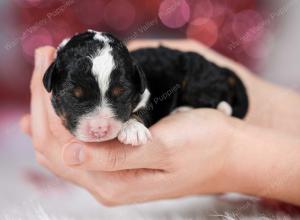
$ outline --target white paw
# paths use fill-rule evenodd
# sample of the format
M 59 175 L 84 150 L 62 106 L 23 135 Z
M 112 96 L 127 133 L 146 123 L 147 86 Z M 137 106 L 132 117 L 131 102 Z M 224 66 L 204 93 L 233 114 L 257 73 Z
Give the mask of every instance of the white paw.
M 140 145 L 146 144 L 149 139 L 151 139 L 151 134 L 149 130 L 143 124 L 139 122 L 135 119 L 131 119 L 124 123 L 122 128 L 118 135 L 118 140 L 123 143 L 126 144 L 130 144 L 135 146 Z
M 217 105 L 217 109 L 224 113 L 225 114 L 231 116 L 232 114 L 232 107 L 227 102 L 223 101 L 222 101 Z
M 183 112 L 184 112 L 194 109 L 192 107 L 186 106 L 181 106 L 179 107 L 174 109 L 171 113 L 172 114 Z

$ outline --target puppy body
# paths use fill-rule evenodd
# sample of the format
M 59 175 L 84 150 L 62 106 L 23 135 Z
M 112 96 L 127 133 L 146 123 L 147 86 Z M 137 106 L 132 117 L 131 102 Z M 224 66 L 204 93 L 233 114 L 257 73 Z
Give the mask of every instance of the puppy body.
M 92 31 L 86 31 L 62 42 L 58 49 L 56 60 L 51 64 L 44 77 L 44 84 L 47 90 L 52 93 L 52 103 L 56 112 L 62 119 L 66 128 L 78 138 L 83 141 L 106 141 L 116 137 L 125 144 L 139 145 L 147 142 L 151 135 L 147 128 L 179 107 L 186 106 L 194 108 L 204 107 L 217 108 L 230 115 L 241 118 L 245 117 L 248 107 L 248 100 L 245 88 L 241 81 L 232 71 L 217 66 L 196 53 L 173 50 L 164 47 L 140 49 L 129 53 L 123 43 L 110 34 Z
M 245 87 L 239 78 L 229 69 L 220 67 L 211 62 L 207 61 L 204 57 L 196 53 L 190 52 L 182 52 L 163 47 L 157 48 L 147 48 L 134 51 L 130 54 L 138 63 L 143 68 L 151 95 L 149 103 L 152 107 L 145 108 L 150 109 L 148 118 L 150 125 L 162 118 L 181 106 L 186 106 L 196 108 L 206 107 L 209 108 L 217 108 L 227 114 L 235 117 L 242 118 L 246 115 L 248 107 L 248 100 Z M 165 95 L 164 99 L 158 99 L 163 95 Z

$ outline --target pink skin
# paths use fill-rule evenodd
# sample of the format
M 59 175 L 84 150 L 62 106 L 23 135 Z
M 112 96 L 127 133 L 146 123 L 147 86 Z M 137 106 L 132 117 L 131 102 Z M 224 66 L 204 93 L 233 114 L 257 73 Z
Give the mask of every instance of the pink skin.
M 86 116 L 82 117 L 79 122 L 78 126 L 76 130 L 75 135 L 78 139 L 87 142 L 100 142 L 113 139 L 117 136 L 122 127 L 122 122 L 114 118 L 110 110 L 100 110 L 100 112 Z

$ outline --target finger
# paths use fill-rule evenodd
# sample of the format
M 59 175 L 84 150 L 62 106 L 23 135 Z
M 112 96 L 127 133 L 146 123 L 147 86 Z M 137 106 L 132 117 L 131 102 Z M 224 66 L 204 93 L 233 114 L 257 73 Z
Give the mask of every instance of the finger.
M 36 50 L 35 55 L 35 67 L 32 78 L 31 83 L 31 125 L 31 130 L 33 138 L 34 145 L 37 150 L 43 151 L 45 148 L 44 144 L 50 144 L 49 141 L 51 141 L 51 135 L 49 130 L 48 121 L 47 111 L 44 100 L 45 99 L 44 94 L 45 94 L 43 85 L 42 81 L 43 75 L 48 67 L 51 63 L 53 59 L 54 52 L 55 50 L 51 47 L 43 47 Z
M 136 147 L 129 145 L 125 145 L 116 140 L 111 141 L 107 141 L 104 143 L 88 143 L 74 142 L 66 145 L 63 149 L 63 154 L 62 156 L 65 163 L 70 166 L 75 166 L 79 168 L 87 170 L 102 171 L 112 171 L 130 169 L 145 168 L 158 169 L 162 169 L 167 166 L 168 160 L 168 155 L 164 152 L 164 148 L 160 145 L 158 140 L 154 138 L 145 145 L 140 146 Z
M 100 197 L 99 200 L 100 202 L 110 206 L 116 205 L 127 204 L 138 202 L 142 202 L 156 199 L 173 197 L 175 192 L 172 186 L 176 186 L 174 183 L 175 175 L 171 173 L 159 171 L 160 170 L 140 169 L 136 169 L 134 170 L 126 170 L 111 172 L 93 172 L 93 175 L 91 176 L 93 183 L 94 181 L 93 193 L 96 197 Z
M 48 120 L 49 126 L 50 131 L 56 139 L 62 146 L 67 143 L 71 141 L 74 137 L 63 125 L 62 120 L 66 120 L 62 118 L 63 119 L 59 118 L 64 116 L 57 117 L 59 116 L 56 114 L 51 102 L 51 98 L 49 93 L 45 94 L 45 100 L 44 98 L 45 107 L 47 111 Z
M 190 39 L 175 39 L 177 40 L 171 39 L 157 39 L 155 40 L 137 40 L 129 41 L 127 45 L 127 48 L 128 46 L 129 50 L 133 50 L 145 47 L 157 47 L 161 45 L 177 49 L 185 51 L 198 51 L 199 53 L 199 49 L 203 50 L 204 45 L 197 41 Z
M 35 153 L 36 161 L 42 166 L 50 171 L 57 176 L 58 176 L 74 183 L 82 187 L 91 187 L 90 184 L 92 181 L 90 176 L 87 172 L 79 170 L 75 170 L 71 168 L 63 166 L 62 164 L 58 163 L 54 163 L 51 161 L 44 155 L 36 151 Z
M 46 131 L 41 131 L 41 133 L 52 133 L 60 143 L 66 143 L 70 141 L 73 137 L 65 128 L 62 124 L 61 119 L 57 116 L 51 103 L 51 93 L 48 93 L 44 87 L 43 82 L 43 76 L 46 70 L 50 65 L 53 61 L 53 60 L 56 55 L 56 50 L 52 47 L 46 46 L 36 50 L 36 65 L 32 79 L 32 100 L 39 106 L 43 105 L 43 110 L 40 109 L 40 113 L 43 113 L 44 117 L 43 118 L 47 118 L 48 127 Z
M 56 52 L 54 48 L 49 46 L 43 46 L 45 47 L 41 47 L 35 50 L 35 63 L 32 77 L 31 82 L 31 90 L 34 89 L 40 89 L 40 91 L 44 91 L 44 88 L 42 82 L 44 74 L 46 71 L 48 67 L 49 67 L 55 56 L 55 52 Z
M 30 114 L 27 114 L 23 116 L 22 117 L 20 121 L 20 127 L 23 132 L 29 136 L 33 135 L 31 133 L 31 118 Z

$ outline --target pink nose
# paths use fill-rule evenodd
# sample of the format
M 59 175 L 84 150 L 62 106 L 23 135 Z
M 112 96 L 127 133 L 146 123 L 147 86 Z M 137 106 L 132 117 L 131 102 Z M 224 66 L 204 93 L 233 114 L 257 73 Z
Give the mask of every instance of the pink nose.
M 91 136 L 93 136 L 95 138 L 101 138 L 106 136 L 108 132 L 108 125 L 104 124 L 106 125 L 100 125 L 91 127 L 89 132 Z

